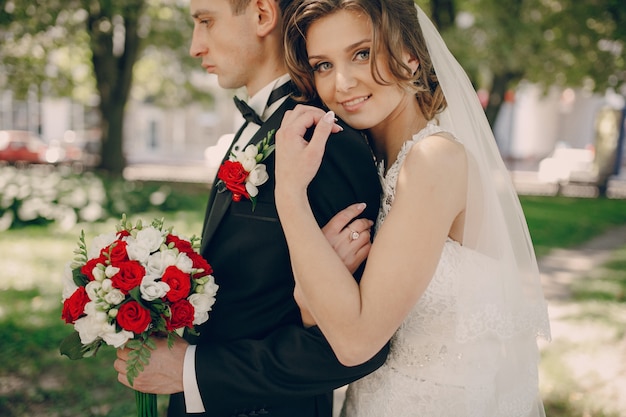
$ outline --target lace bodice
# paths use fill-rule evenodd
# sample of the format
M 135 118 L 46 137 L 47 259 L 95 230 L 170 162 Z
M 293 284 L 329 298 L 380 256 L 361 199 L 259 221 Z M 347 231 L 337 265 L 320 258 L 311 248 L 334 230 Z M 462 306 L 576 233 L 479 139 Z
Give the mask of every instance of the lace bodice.
M 458 331 L 461 318 L 456 296 L 461 280 L 473 270 L 479 272 L 490 267 L 488 258 L 471 251 L 449 238 L 445 245 L 436 271 L 428 287 L 392 338 L 390 352 L 386 363 L 377 371 L 350 385 L 342 413 L 343 417 L 405 417 L 527 416 L 536 396 L 536 368 L 519 369 L 521 382 L 515 392 L 500 395 L 496 392 L 500 358 L 504 356 L 497 338 L 484 337 L 468 341 L 460 337 Z M 381 208 L 377 222 L 377 229 L 382 225 L 393 204 L 398 173 L 408 152 L 416 142 L 426 137 L 444 131 L 436 125 L 430 124 L 402 146 L 397 159 L 385 174 L 383 165 L 379 166 L 383 190 Z M 528 364 L 534 361 L 521 361 Z

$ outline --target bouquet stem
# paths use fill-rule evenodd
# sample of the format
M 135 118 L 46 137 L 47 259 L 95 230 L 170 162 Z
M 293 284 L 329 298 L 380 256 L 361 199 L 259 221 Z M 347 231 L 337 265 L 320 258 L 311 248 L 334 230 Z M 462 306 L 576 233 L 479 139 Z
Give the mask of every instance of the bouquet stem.
M 157 417 L 157 395 L 135 391 L 136 402 L 137 408 L 137 417 Z

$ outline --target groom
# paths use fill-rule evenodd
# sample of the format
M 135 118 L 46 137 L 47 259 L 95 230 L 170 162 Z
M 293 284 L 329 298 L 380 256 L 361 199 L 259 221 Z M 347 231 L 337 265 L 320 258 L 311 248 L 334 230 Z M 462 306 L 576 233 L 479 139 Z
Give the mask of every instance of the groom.
M 135 380 L 134 388 L 146 392 L 172 394 L 168 416 L 199 415 L 218 417 L 237 416 L 330 417 L 332 412 L 332 390 L 372 372 L 383 363 L 387 352 L 386 348 L 365 364 L 354 367 L 341 366 L 317 326 L 304 329 L 293 295 L 294 282 L 287 247 L 274 203 L 274 157 L 273 153 L 264 161 L 270 179 L 260 186 L 254 209 L 249 199 L 234 200 L 231 191 L 215 184 L 211 190 L 203 231 L 202 254 L 213 267 L 216 281 L 220 286 L 210 319 L 199 328 L 200 336 L 187 342 L 181 339 L 170 350 L 162 340 L 152 355 L 149 366 Z M 290 0 L 223 0 L 191 0 L 191 13 L 195 22 L 190 55 L 200 58 L 207 72 L 216 74 L 221 87 L 231 89 L 245 87 L 250 98 L 248 103 L 257 114 L 239 104 L 248 119 L 235 135 L 231 149 L 241 150 L 266 138 L 273 140 L 273 132 L 280 126 L 284 113 L 297 105 L 290 95 L 293 89 L 283 61 L 282 12 Z M 360 134 L 344 126 L 345 130 L 332 136 L 319 172 L 309 188 L 309 197 L 319 224 L 323 225 L 337 212 L 355 202 L 368 203 L 363 216 L 374 220 L 379 205 L 380 185 L 368 144 Z M 127 351 L 120 351 L 115 365 L 121 382 L 127 384 L 124 373 Z

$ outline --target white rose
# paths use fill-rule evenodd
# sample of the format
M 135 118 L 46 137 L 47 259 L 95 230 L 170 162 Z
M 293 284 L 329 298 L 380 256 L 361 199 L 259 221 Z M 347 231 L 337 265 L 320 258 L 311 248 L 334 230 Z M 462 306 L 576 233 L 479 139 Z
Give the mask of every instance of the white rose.
M 117 305 L 121 303 L 125 299 L 125 295 L 118 289 L 113 289 L 104 296 L 104 300 L 110 305 Z
M 100 282 L 104 280 L 106 275 L 105 269 L 104 269 L 102 264 L 98 263 L 92 270 L 92 276 L 93 274 L 95 280 Z
M 193 266 L 193 261 L 186 254 L 181 252 L 182 253 L 179 253 L 176 259 L 175 266 L 179 268 L 182 272 L 187 273 L 191 273 Z
M 210 296 L 215 297 L 216 294 L 219 288 L 219 285 L 215 283 L 214 277 L 211 274 L 204 278 L 208 278 L 208 280 L 204 285 L 203 293 Z
M 248 175 L 247 182 L 249 182 L 256 186 L 259 186 L 265 183 L 269 178 L 266 168 L 265 164 L 257 164 L 254 168 Z
M 245 147 L 244 154 L 245 158 L 250 159 L 255 159 L 258 154 L 258 149 L 256 145 L 249 144 L 246 148 Z
M 108 293 L 109 292 L 112 290 L 113 290 L 112 281 L 111 279 L 106 279 L 102 281 L 102 287 L 103 291 Z
M 252 158 L 243 158 L 245 159 L 241 160 L 240 161 L 244 169 L 248 172 L 252 171 L 255 168 L 256 164 L 256 159 Z
M 210 311 L 215 302 L 215 298 L 206 294 L 202 294 L 196 293 L 189 296 L 188 300 L 192 305 L 196 311 Z
M 93 239 L 91 244 L 89 247 L 87 255 L 89 259 L 96 258 L 100 256 L 100 251 L 114 242 L 117 238 L 116 233 L 110 233 L 106 234 L 102 234 L 98 236 Z
M 212 307 L 215 302 L 215 298 L 205 294 L 200 294 L 196 293 L 188 297 L 188 300 L 195 310 L 193 324 L 198 325 L 208 320 L 208 311 L 210 311 Z
M 141 241 L 138 241 L 137 239 L 129 237 L 127 240 L 127 245 L 126 249 L 129 259 L 138 261 L 141 263 L 145 263 L 150 255 L 150 248 Z
M 150 278 L 144 277 L 140 286 L 140 291 L 142 298 L 148 301 L 152 301 L 164 297 L 170 289 L 168 284 L 160 281 L 156 281 Z
M 120 268 L 111 266 L 112 265 L 108 265 L 105 270 L 105 275 L 107 278 L 111 278 L 117 274 L 120 270 Z
M 86 345 L 91 343 L 95 341 L 99 336 L 101 328 L 102 323 L 98 322 L 95 322 L 94 318 L 89 316 L 87 316 L 77 319 L 74 325 L 75 330 L 79 333 L 80 339 L 82 344 Z
M 147 247 L 150 253 L 157 251 L 164 242 L 165 238 L 162 232 L 157 229 L 153 227 L 147 227 L 137 232 L 136 239 L 142 246 Z
M 91 343 L 101 336 L 103 325 L 107 323 L 107 314 L 102 311 L 98 310 L 94 302 L 88 302 L 85 306 L 85 310 L 86 316 L 79 319 L 75 322 L 74 327 L 79 334 L 82 344 L 87 344 Z
M 200 312 L 196 311 L 195 313 L 194 311 L 194 319 L 192 323 L 194 325 L 199 325 L 205 322 L 209 319 L 209 316 L 208 312 Z
M 171 250 L 163 250 L 150 255 L 145 266 L 146 274 L 147 275 L 158 277 L 161 277 L 168 266 L 175 265 L 178 253 L 173 249 Z
M 73 279 L 73 275 L 72 270 L 70 266 L 71 262 L 67 262 L 64 268 L 63 275 L 63 283 L 62 300 L 64 301 L 70 297 L 78 288 Z
M 118 348 L 125 344 L 129 340 L 134 337 L 134 333 L 123 329 L 117 333 L 115 324 L 106 323 L 102 327 L 102 332 L 101 337 L 107 344 L 112 346 Z
M 251 197 L 256 197 L 258 194 L 258 188 L 250 182 L 246 182 L 245 186 L 246 190 L 250 196 Z
M 90 300 L 95 301 L 99 298 L 99 293 L 102 286 L 101 282 L 96 281 L 92 281 L 86 284 L 85 288 L 86 292 Z

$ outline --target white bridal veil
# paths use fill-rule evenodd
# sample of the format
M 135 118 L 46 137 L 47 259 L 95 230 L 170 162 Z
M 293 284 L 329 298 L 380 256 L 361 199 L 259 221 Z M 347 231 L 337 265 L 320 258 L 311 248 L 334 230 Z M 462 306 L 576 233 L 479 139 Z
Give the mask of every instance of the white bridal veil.
M 476 268 L 468 268 L 463 274 L 463 283 L 459 291 L 459 322 L 457 328 L 457 341 L 470 345 L 479 337 L 494 337 L 499 341 L 500 353 L 493 358 L 495 369 L 500 369 L 497 375 L 496 398 L 503 400 L 500 408 L 527 403 L 527 407 L 514 407 L 519 411 L 526 409 L 522 414 L 504 413 L 498 415 L 544 416 L 542 404 L 537 399 L 537 373 L 538 353 L 536 337 L 550 338 L 549 320 L 535 256 L 524 215 L 509 174 L 500 155 L 492 132 L 474 89 L 465 72 L 450 52 L 433 24 L 421 9 L 416 5 L 420 25 L 439 81 L 449 106 L 438 118 L 441 126 L 452 132 L 465 147 L 470 157 L 469 186 L 464 237 L 464 245 L 479 253 L 487 262 L 468 260 L 477 263 Z

